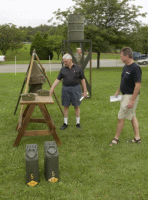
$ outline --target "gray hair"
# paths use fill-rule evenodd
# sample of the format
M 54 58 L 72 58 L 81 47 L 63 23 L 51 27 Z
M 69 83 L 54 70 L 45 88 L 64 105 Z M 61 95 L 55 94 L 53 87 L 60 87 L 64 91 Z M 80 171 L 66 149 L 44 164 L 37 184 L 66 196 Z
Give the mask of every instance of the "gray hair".
M 66 54 L 61 58 L 65 59 L 63 58 L 70 60 L 68 59 L 72 59 L 72 56 L 70 54 Z

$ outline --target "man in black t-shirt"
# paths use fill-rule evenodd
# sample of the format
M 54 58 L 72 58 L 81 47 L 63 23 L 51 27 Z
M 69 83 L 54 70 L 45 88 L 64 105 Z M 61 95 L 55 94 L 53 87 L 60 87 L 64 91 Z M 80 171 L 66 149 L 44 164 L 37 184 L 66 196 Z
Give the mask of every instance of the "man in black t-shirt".
M 62 104 L 64 107 L 64 123 L 62 127 L 59 129 L 63 130 L 68 127 L 68 110 L 71 103 L 73 105 L 75 109 L 76 121 L 76 127 L 80 129 L 80 109 L 79 107 L 81 103 L 80 98 L 81 98 L 81 94 L 80 79 L 82 84 L 83 90 L 83 96 L 86 97 L 87 97 L 87 91 L 86 84 L 83 71 L 80 66 L 77 65 L 72 62 L 72 58 L 70 54 L 65 54 L 63 57 L 63 61 L 65 66 L 61 69 L 57 78 L 54 82 L 50 90 L 50 95 L 54 94 L 53 93 L 54 88 L 57 86 L 61 79 L 63 79 L 62 94 Z
M 121 59 L 125 65 L 122 72 L 121 77 L 121 81 L 120 86 L 115 95 L 117 97 L 121 90 L 122 96 L 120 108 L 118 115 L 118 122 L 117 127 L 116 134 L 110 145 L 111 146 L 118 143 L 119 139 L 119 137 L 124 126 L 124 120 L 125 118 L 131 121 L 135 134 L 134 140 L 130 140 L 126 142 L 132 142 L 141 143 L 141 141 L 139 133 L 139 126 L 138 121 L 136 117 L 136 113 L 135 113 L 139 98 L 140 91 L 141 85 L 141 78 L 142 72 L 140 66 L 135 63 L 134 63 L 132 50 L 128 47 L 125 48 L 121 50 Z

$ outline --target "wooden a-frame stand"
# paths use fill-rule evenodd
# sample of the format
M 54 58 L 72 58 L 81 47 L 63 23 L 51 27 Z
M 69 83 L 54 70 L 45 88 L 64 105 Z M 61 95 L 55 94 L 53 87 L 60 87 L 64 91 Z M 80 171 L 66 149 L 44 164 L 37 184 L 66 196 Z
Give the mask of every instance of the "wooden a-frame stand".
M 21 98 L 20 105 L 21 103 L 21 108 L 19 120 L 16 130 L 18 131 L 18 134 L 15 141 L 13 146 L 18 146 L 20 141 L 23 136 L 29 136 L 48 135 L 52 135 L 57 145 L 61 145 L 61 143 L 58 136 L 56 132 L 56 129 L 51 117 L 48 112 L 47 107 L 46 109 L 46 104 L 53 104 L 54 102 L 51 96 L 38 96 L 36 93 L 35 100 L 36 101 L 23 101 Z M 46 123 L 48 127 L 48 130 L 39 130 L 29 131 L 25 131 L 27 126 L 29 122 L 44 123 Z M 39 63 L 42 68 L 43 72 L 47 79 L 47 77 L 45 71 L 40 62 L 39 59 L 34 50 L 32 55 L 31 62 L 28 75 L 27 77 L 27 81 L 25 91 L 26 94 L 27 92 L 28 86 L 31 74 L 34 58 L 35 55 Z M 44 119 L 35 119 L 31 118 L 33 112 L 35 108 L 35 106 L 39 106 L 40 109 L 42 114 L 44 117 Z M 24 111 L 23 113 L 23 110 L 24 105 L 27 105 Z

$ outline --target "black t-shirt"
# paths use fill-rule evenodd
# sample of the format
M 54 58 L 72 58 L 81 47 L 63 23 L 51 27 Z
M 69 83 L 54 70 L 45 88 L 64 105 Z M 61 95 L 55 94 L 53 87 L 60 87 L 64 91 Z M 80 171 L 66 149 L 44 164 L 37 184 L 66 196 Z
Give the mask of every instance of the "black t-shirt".
M 134 89 L 135 87 L 135 83 L 137 82 L 141 82 L 141 78 L 142 72 L 140 66 L 135 63 L 130 64 L 132 65 L 125 65 L 122 72 L 121 77 L 120 92 L 121 90 L 122 94 L 133 94 Z
M 80 84 L 80 80 L 84 79 L 85 78 L 84 75 L 82 68 L 78 65 L 74 64 L 71 68 L 71 69 L 68 67 L 64 67 L 61 69 L 57 78 L 59 80 L 63 79 L 63 85 L 66 86 L 75 86 Z

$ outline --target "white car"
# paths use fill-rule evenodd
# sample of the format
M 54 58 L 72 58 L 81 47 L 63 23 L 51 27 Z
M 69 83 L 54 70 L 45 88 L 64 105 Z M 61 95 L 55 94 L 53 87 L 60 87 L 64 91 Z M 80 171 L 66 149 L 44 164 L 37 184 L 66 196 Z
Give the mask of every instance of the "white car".
M 0 62 L 4 62 L 5 60 L 5 56 L 4 55 L 0 55 Z
M 136 62 L 140 65 L 144 65 L 148 64 L 148 58 L 140 60 L 139 60 Z

